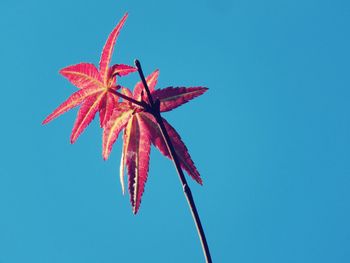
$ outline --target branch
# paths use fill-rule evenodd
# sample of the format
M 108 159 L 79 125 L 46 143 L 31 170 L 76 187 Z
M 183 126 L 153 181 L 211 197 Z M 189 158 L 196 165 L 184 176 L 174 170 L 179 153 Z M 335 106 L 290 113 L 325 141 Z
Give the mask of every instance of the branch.
M 154 102 L 152 96 L 148 87 L 148 85 L 144 76 L 144 74 L 142 70 L 141 64 L 140 64 L 139 60 L 136 59 L 135 61 L 135 65 L 138 70 L 141 80 L 146 91 L 149 102 L 151 107 L 155 106 L 154 105 Z
M 190 208 L 193 217 L 195 221 L 196 226 L 202 246 L 203 251 L 207 263 L 211 263 L 212 261 L 208 245 L 206 239 L 205 235 L 195 203 L 190 189 L 188 185 L 180 164 L 180 163 L 169 135 L 167 131 L 160 113 L 160 104 L 159 100 L 154 101 L 151 94 L 144 76 L 140 62 L 137 60 L 135 60 L 135 65 L 137 68 L 141 79 L 147 94 L 150 105 L 149 111 L 156 119 L 166 145 L 176 169 L 180 180 L 183 187 L 183 190 Z

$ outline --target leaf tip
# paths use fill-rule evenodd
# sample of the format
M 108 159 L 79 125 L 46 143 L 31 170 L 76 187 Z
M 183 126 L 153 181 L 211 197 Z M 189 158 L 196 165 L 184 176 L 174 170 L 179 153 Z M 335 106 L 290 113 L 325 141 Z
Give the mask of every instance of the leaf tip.
M 158 79 L 160 70 L 159 69 L 155 69 L 151 75 L 152 75 L 156 82 Z
M 54 119 L 52 116 L 52 114 L 51 114 L 45 118 L 42 122 L 42 125 L 44 125 L 48 123 Z
M 105 147 L 104 148 L 102 152 L 102 156 L 105 162 L 109 157 L 110 152 L 107 146 Z
M 72 134 L 70 138 L 70 143 L 73 144 L 74 144 L 77 139 L 78 138 L 74 135 L 76 134 Z
M 63 68 L 59 70 L 59 74 L 60 74 L 65 77 L 65 72 L 66 74 L 67 67 L 66 67 L 64 68 Z
M 203 86 L 198 86 L 200 87 L 194 87 L 195 90 L 196 88 L 199 93 L 199 95 L 201 95 L 208 91 L 208 88 Z
M 138 211 L 138 208 L 137 207 L 133 207 L 133 214 L 136 215 Z

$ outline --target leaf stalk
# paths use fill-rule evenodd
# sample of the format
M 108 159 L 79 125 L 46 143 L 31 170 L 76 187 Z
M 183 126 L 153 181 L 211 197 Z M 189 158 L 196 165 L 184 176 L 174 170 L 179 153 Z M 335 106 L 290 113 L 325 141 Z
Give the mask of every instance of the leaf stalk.
M 128 101 L 145 109 L 145 110 L 149 110 L 149 105 L 143 101 L 141 101 L 141 102 L 134 99 L 117 91 L 114 89 L 108 89 L 108 91 L 119 97 L 120 97 Z

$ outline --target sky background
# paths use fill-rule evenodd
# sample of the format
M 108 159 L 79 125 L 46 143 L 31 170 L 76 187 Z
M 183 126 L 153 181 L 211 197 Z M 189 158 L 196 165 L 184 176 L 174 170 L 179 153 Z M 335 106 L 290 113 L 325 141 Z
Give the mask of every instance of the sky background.
M 149 176 L 138 215 L 133 216 L 128 196 L 122 196 L 119 181 L 120 141 L 116 144 L 109 160 L 103 161 L 101 155 L 101 131 L 96 119 L 85 131 L 74 145 L 70 145 L 69 138 L 77 110 L 68 112 L 44 127 L 41 120 L 77 89 L 57 73 L 60 68 L 81 62 L 98 63 L 100 54 L 108 35 L 125 12 L 129 12 L 129 17 L 119 37 L 112 62 L 131 64 L 135 58 L 140 59 L 146 74 L 159 67 L 160 73 L 158 87 L 203 85 L 210 89 L 207 93 L 182 107 L 163 115 L 178 131 L 187 145 L 204 181 L 203 187 L 189 180 L 208 240 L 214 262 L 267 263 L 350 262 L 350 78 L 350 33 L 350 1 L 333 0 L 257 1 L 252 0 L 160 1 L 107 1 L 75 0 L 48 1 L 0 0 L 1 113 L 0 192 L 0 263 L 147 262 L 203 262 L 203 256 L 194 224 L 172 163 L 153 148 L 151 156 Z M 131 88 L 138 79 L 136 74 L 119 82 Z

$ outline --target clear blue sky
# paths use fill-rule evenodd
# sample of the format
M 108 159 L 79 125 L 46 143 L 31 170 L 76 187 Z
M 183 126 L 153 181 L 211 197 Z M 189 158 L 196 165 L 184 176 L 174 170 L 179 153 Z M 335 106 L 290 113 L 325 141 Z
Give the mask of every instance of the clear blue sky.
M 0 192 L 0 263 L 34 263 L 164 262 L 204 262 L 195 228 L 177 177 L 170 161 L 153 149 L 148 180 L 139 215 L 132 214 L 128 196 L 122 196 L 118 176 L 120 141 L 116 145 L 109 160 L 104 162 L 101 156 L 101 132 L 96 121 L 81 136 L 75 145 L 70 145 L 69 138 L 76 112 L 68 112 L 45 127 L 40 125 L 43 118 L 76 89 L 57 73 L 60 68 L 80 62 L 98 63 L 102 47 L 109 33 L 125 12 L 130 13 L 119 39 L 112 62 L 131 64 L 134 58 L 140 58 L 146 73 L 160 68 L 159 88 L 174 85 L 192 86 L 203 85 L 210 89 L 205 95 L 165 115 L 182 136 L 204 180 L 203 187 L 190 182 L 210 245 L 214 262 L 265 263 L 350 262 L 350 102 L 350 33 L 350 1 L 300 1 L 213 0 L 199 1 L 106 1 L 76 0 L 46 1 L 0 0 L 1 113 Z M 137 79 L 137 74 L 122 81 L 131 88 Z

